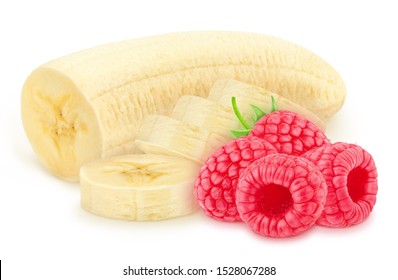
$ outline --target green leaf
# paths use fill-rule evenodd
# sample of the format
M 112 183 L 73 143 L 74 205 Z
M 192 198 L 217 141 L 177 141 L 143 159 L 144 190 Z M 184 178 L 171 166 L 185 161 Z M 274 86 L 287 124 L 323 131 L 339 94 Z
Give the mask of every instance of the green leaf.
M 245 136 L 247 136 L 251 130 L 252 129 L 243 129 L 241 130 L 231 130 L 231 132 L 234 138 L 239 138 Z
M 263 110 L 256 106 L 252 104 L 250 104 L 251 107 L 254 112 L 255 116 L 255 117 L 251 119 L 253 120 L 254 124 L 265 115 L 267 114 L 263 111 Z
M 272 95 L 271 98 L 271 113 L 276 111 L 278 110 L 276 101 L 274 97 Z

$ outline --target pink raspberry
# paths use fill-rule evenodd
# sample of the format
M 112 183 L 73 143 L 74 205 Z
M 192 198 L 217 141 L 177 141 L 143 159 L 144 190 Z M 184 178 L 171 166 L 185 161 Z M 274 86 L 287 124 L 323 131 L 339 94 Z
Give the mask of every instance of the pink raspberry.
M 218 220 L 231 222 L 240 220 L 239 214 L 236 208 L 235 199 L 235 193 L 239 175 L 253 161 L 269 154 L 276 153 L 275 148 L 265 140 L 254 137 L 249 137 L 245 136 L 234 140 L 226 144 L 220 148 L 211 156 L 207 160 L 201 168 L 198 176 L 195 182 L 194 189 L 195 196 L 200 206 L 206 214 Z
M 326 183 L 321 173 L 316 166 L 306 159 L 295 156 L 283 154 L 272 154 L 255 161 L 248 166 L 243 172 L 240 177 L 237 188 L 236 199 L 237 208 L 241 218 L 253 231 L 263 236 L 280 237 L 287 237 L 299 234 L 307 230 L 314 225 L 322 212 L 326 194 Z
M 327 183 L 328 191 L 324 210 L 317 222 L 317 224 L 330 227 L 344 227 L 360 223 L 368 217 L 374 206 L 378 189 L 377 176 L 377 171 L 374 160 L 370 154 L 362 148 L 357 145 L 338 142 L 334 144 L 312 150 L 307 152 L 303 156 L 313 162 L 321 171 Z
M 269 114 L 267 114 L 257 121 L 249 135 L 250 136 L 254 136 L 265 139 L 273 145 L 278 152 L 293 155 L 300 155 L 307 151 L 330 143 L 326 135 L 311 122 L 299 115 L 289 111 L 279 110 Z

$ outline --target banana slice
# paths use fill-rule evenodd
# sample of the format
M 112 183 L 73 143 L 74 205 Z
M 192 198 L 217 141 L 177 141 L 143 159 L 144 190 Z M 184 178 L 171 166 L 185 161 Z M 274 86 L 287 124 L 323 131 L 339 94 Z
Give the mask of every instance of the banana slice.
M 144 120 L 137 133 L 136 144 L 144 153 L 169 155 L 183 157 L 194 161 L 198 163 L 203 163 L 217 148 L 230 141 L 230 139 L 209 131 L 201 127 L 165 116 L 161 115 L 149 115 Z
M 256 86 L 231 79 L 223 79 L 217 81 L 213 86 L 208 96 L 209 100 L 215 101 L 230 107 L 231 109 L 231 98 L 235 95 L 239 109 L 245 118 L 249 118 L 252 114 L 252 110 L 250 107 L 250 103 L 261 108 L 266 112 L 270 111 L 271 107 L 271 96 L 273 96 L 278 105 L 278 109 L 291 111 L 303 116 L 314 123 L 317 127 L 325 132 L 326 126 L 323 120 L 309 110 L 280 95 L 277 94 Z
M 195 211 L 197 207 L 193 194 L 194 181 L 200 168 L 198 164 L 186 159 L 162 155 L 142 154 L 133 154 L 104 159 L 83 165 L 80 171 L 81 197 L 81 206 L 89 212 L 100 216 L 117 219 L 143 221 L 161 220 L 186 215 Z
M 206 129 L 214 133 L 216 133 L 224 137 L 232 140 L 233 138 L 230 129 L 237 129 L 240 127 L 239 122 L 235 116 L 231 107 L 205 98 L 190 95 L 186 95 L 178 99 L 178 100 L 172 112 L 171 117 Z

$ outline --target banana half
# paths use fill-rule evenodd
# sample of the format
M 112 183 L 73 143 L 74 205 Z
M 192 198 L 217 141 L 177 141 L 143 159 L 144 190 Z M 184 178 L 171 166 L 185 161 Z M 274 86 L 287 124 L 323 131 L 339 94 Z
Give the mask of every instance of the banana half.
M 53 173 L 64 179 L 74 181 L 76 176 L 79 172 L 80 166 L 86 162 L 96 160 L 101 157 L 103 145 L 101 127 L 98 116 L 90 104 L 71 81 L 65 76 L 62 73 L 44 68 L 40 68 L 32 73 L 30 79 L 25 83 L 23 91 L 32 94 L 24 94 L 21 101 L 22 111 L 22 118 L 25 130 L 31 144 L 40 161 Z
M 199 171 L 200 166 L 192 161 L 185 159 L 171 156 L 148 154 L 132 154 L 104 159 L 83 165 L 80 171 L 81 199 L 82 208 L 89 212 L 100 216 L 117 219 L 141 221 L 150 221 L 167 219 L 190 214 L 198 208 L 193 195 L 194 181 Z
M 169 115 L 176 101 L 182 96 L 189 94 L 202 97 L 207 97 L 212 86 L 219 79 L 235 79 L 264 88 L 285 97 L 315 113 L 321 119 L 328 120 L 340 109 L 344 102 L 346 93 L 344 82 L 336 70 L 322 58 L 304 48 L 290 42 L 271 36 L 245 32 L 199 31 L 195 32 L 179 32 L 129 40 L 107 44 L 84 50 L 52 60 L 40 66 L 27 77 L 22 93 L 22 106 L 21 111 L 23 123 L 27 136 L 35 152 L 48 170 L 65 180 L 78 181 L 79 168 L 82 164 L 102 158 L 136 152 L 135 140 L 137 131 L 146 115 L 161 114 Z

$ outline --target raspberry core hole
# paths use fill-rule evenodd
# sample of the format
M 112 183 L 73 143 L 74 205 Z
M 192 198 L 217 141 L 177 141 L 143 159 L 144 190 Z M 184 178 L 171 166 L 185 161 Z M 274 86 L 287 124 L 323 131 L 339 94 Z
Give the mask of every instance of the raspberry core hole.
M 347 179 L 347 187 L 349 195 L 353 202 L 357 202 L 365 193 L 365 188 L 368 181 L 368 173 L 363 168 L 357 167 L 355 168 L 349 172 Z
M 281 215 L 286 214 L 287 210 L 291 208 L 293 201 L 291 194 L 288 188 L 275 184 L 269 184 L 265 186 L 260 190 L 259 202 L 259 206 L 262 212 L 268 216 Z

